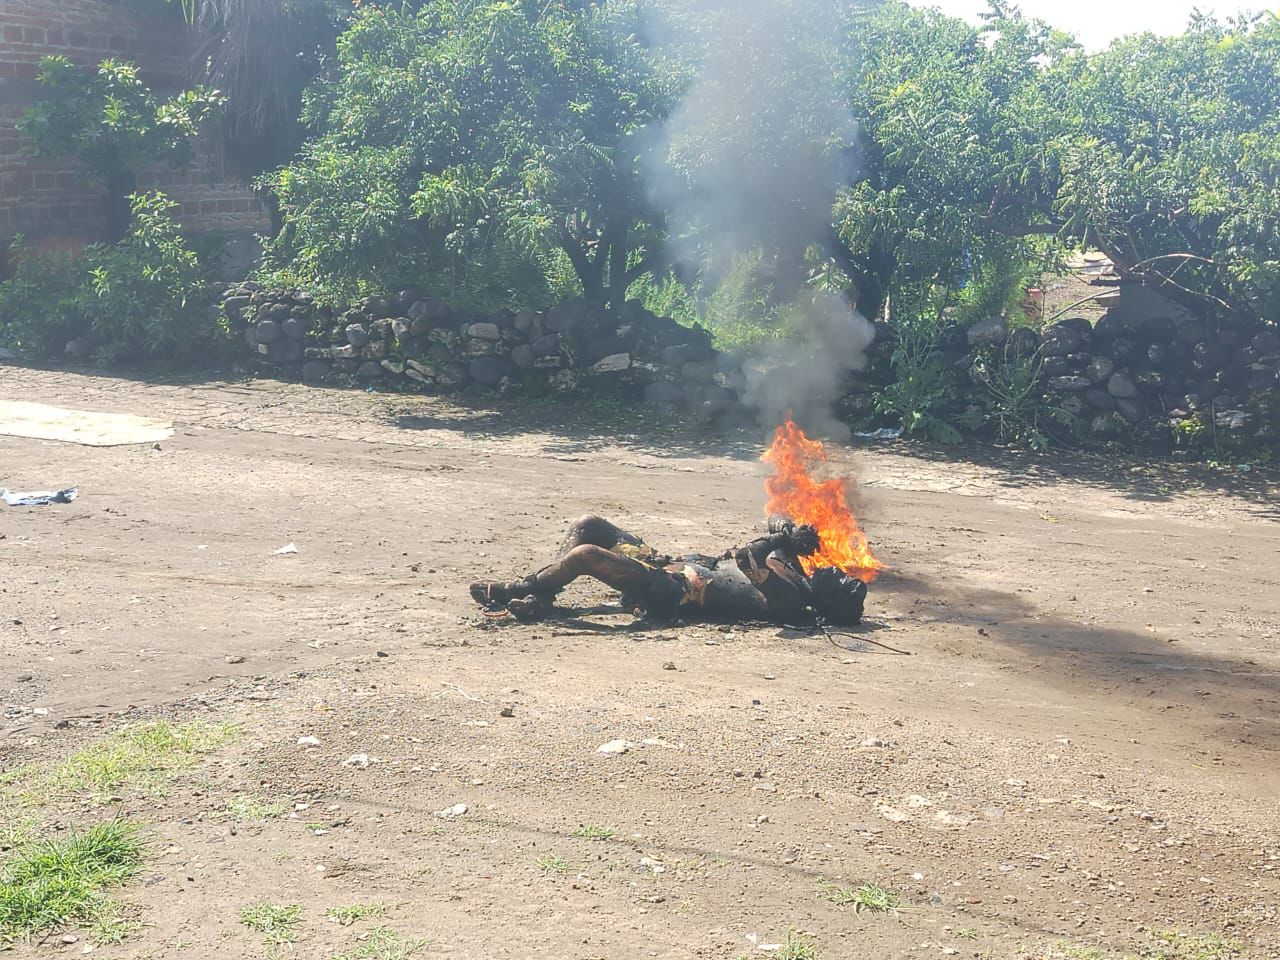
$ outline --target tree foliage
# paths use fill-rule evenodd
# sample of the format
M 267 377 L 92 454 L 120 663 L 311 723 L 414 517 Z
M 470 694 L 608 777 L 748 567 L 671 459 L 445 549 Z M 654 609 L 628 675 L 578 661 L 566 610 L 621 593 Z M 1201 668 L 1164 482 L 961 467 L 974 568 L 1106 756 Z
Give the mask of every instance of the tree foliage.
M 223 103 L 220 94 L 202 87 L 185 90 L 162 103 L 141 80 L 134 63 L 105 59 L 92 75 L 60 55 L 43 58 L 37 79 L 50 95 L 25 111 L 17 124 L 19 131 L 27 137 L 30 149 L 37 156 L 76 159 L 87 177 L 105 188 L 106 238 L 109 242 L 122 238 L 130 225 L 130 196 L 135 190 L 137 173 L 145 164 L 162 161 L 181 166 L 191 159 L 192 142 L 200 126 Z
M 1223 22 L 1198 16 L 1184 35 L 1168 38 L 1141 36 L 1120 41 L 1101 54 L 1069 56 L 1047 72 L 1046 83 L 1067 107 L 1069 129 L 1060 152 L 1062 172 L 1055 197 L 1056 211 L 1068 235 L 1101 248 L 1126 272 L 1197 311 L 1276 320 L 1280 317 L 1280 17 L 1270 13 L 1252 21 Z
M 131 196 L 132 223 L 125 237 L 115 244 L 91 244 L 79 256 L 28 257 L 19 238 L 15 243 L 16 274 L 0 286 L 0 340 L 33 358 L 58 358 L 69 343 L 77 343 L 76 357 L 92 357 L 100 363 L 175 365 L 210 358 L 221 338 L 219 329 L 209 321 L 208 263 L 187 240 L 173 217 L 175 204 L 158 191 Z
M 640 24 L 634 3 L 579 0 L 435 0 L 416 10 L 364 8 L 339 43 L 339 75 L 312 91 L 305 116 L 318 132 L 295 161 L 271 179 L 285 214 L 286 228 L 270 251 L 270 260 L 324 285 L 339 286 L 355 273 L 385 283 L 423 280 L 439 271 L 463 280 L 471 265 L 497 262 L 546 276 L 555 257 L 566 257 L 583 291 L 593 300 L 620 299 L 662 229 L 662 213 L 650 206 L 637 170 L 641 130 L 669 107 L 676 89 L 655 55 L 637 39 Z

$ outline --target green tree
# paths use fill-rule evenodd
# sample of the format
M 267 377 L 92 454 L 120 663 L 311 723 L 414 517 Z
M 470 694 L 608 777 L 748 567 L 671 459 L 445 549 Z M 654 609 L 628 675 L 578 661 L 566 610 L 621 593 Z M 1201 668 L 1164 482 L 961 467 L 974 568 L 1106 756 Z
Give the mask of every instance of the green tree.
M 663 215 L 648 203 L 638 168 L 644 128 L 664 115 L 677 91 L 674 76 L 639 38 L 642 25 L 634 3 L 586 0 L 434 0 L 415 10 L 364 8 L 339 42 L 339 75 L 312 91 L 305 116 L 318 132 L 296 160 L 271 179 L 284 211 L 285 228 L 268 253 L 275 266 L 292 264 L 297 276 L 333 286 L 354 275 L 386 283 L 421 279 L 430 272 L 460 271 L 478 260 L 502 269 L 488 280 L 494 287 L 510 286 L 523 269 L 545 273 L 552 252 L 563 253 L 588 300 L 620 304 L 629 283 L 648 268 L 644 256 L 654 248 L 663 228 Z
M 104 188 L 105 241 L 114 242 L 126 236 L 132 216 L 130 197 L 136 190 L 138 171 L 145 165 L 159 160 L 182 166 L 191 159 L 192 144 L 200 125 L 223 103 L 220 95 L 204 88 L 188 89 L 161 103 L 140 79 L 135 64 L 108 59 L 102 62 L 95 73 L 89 74 L 61 56 L 43 58 L 37 78 L 51 95 L 22 113 L 17 129 L 29 139 L 32 152 L 41 157 L 76 159 L 87 176 Z
M 853 21 L 851 91 L 864 135 L 854 181 L 835 203 L 839 259 L 854 281 L 864 313 L 878 315 L 890 293 L 907 312 L 953 304 L 962 285 L 977 277 L 1022 276 L 1026 260 L 1035 256 L 1038 236 L 1055 234 L 1061 228 L 1052 211 L 1059 178 L 1058 147 L 1064 132 L 1064 117 L 1044 80 L 1046 68 L 1071 52 L 1071 39 L 996 3 L 981 28 L 929 9 L 917 9 L 892 1 Z
M 1163 38 L 1146 35 L 1127 39 L 1094 56 L 1075 55 L 1055 65 L 1048 80 L 1070 113 L 1074 130 L 1062 154 L 1062 181 L 1055 208 L 1070 234 L 1107 252 L 1124 274 L 1150 285 L 1201 314 L 1222 314 L 1275 321 L 1280 315 L 1280 15 L 1265 14 L 1256 19 L 1225 23 L 1199 16 L 1182 36 Z

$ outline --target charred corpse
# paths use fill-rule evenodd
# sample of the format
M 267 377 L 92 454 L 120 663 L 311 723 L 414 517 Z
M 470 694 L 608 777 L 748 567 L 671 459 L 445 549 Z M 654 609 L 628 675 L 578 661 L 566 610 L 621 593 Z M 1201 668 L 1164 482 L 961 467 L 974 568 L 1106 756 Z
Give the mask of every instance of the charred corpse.
M 817 528 L 780 516 L 770 517 L 766 535 L 715 557 L 697 554 L 676 558 L 662 554 L 639 538 L 598 516 L 585 516 L 573 524 L 557 561 L 533 574 L 512 582 L 482 581 L 471 584 L 472 598 L 492 610 L 504 608 L 522 622 L 540 620 L 552 613 L 556 596 L 571 582 L 586 575 L 622 592 L 624 607 L 651 617 L 792 623 L 813 619 L 832 624 L 853 625 L 861 620 L 866 594 L 866 582 L 843 570 L 824 565 L 807 572 L 803 562 L 822 551 L 823 541 Z

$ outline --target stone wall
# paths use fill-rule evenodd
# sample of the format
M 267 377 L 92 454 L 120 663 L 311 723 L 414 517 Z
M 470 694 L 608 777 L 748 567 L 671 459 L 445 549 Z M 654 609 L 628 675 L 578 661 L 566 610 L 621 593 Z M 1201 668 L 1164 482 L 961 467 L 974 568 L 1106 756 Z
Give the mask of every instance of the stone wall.
M 629 302 L 620 315 L 596 313 L 581 299 L 570 300 L 545 312 L 473 314 L 409 290 L 336 308 L 317 305 L 306 292 L 265 290 L 248 281 L 224 290 L 221 310 L 244 356 L 276 373 L 314 383 L 372 384 L 435 391 L 532 389 L 558 392 L 603 385 L 629 388 L 651 404 L 712 417 L 740 410 L 744 360 L 716 352 L 705 329 L 684 327 Z M 939 349 L 955 391 L 955 421 L 990 397 L 981 382 L 980 367 L 1029 357 L 1040 374 L 1038 388 L 1044 400 L 1070 412 L 1088 433 L 1101 438 L 1129 434 L 1169 437 L 1178 422 L 1196 420 L 1245 439 L 1274 440 L 1252 412 L 1260 395 L 1280 396 L 1280 334 L 1274 327 L 1248 327 L 1225 321 L 1210 324 L 1185 314 L 1163 317 L 1112 309 L 1096 323 L 1072 317 L 1038 330 L 1010 326 L 1002 319 L 943 329 Z M 858 423 L 873 419 L 875 393 L 893 380 L 894 329 L 879 322 L 866 369 L 850 376 L 844 408 Z
M 37 250 L 73 249 L 98 238 L 102 229 L 101 189 L 85 181 L 74 163 L 36 160 L 26 155 L 15 125 L 22 112 L 43 95 L 35 78 L 42 56 L 60 54 L 90 70 L 107 57 L 136 61 L 145 81 L 162 95 L 183 87 L 195 39 L 174 13 L 138 13 L 131 4 L 117 0 L 0 0 L 0 276 L 4 275 L 4 253 L 13 234 L 22 233 Z M 266 215 L 247 188 L 228 179 L 212 156 L 202 153 L 190 168 L 178 171 L 162 166 L 144 172 L 138 181 L 141 189 L 161 188 L 180 204 L 180 218 L 191 230 L 247 233 L 265 227 Z
M 263 290 L 250 281 L 225 290 L 222 305 L 223 315 L 248 356 L 276 371 L 314 383 L 361 383 L 449 391 L 475 387 L 504 391 L 515 387 L 564 393 L 585 385 L 611 385 L 632 389 L 654 405 L 718 414 L 737 406 L 728 360 L 713 349 L 708 333 L 655 315 L 636 303 L 629 303 L 620 314 L 595 314 L 583 299 L 570 300 L 544 312 L 530 310 L 482 315 L 461 311 L 409 289 L 388 297 L 373 296 L 340 308 L 318 306 L 307 293 Z

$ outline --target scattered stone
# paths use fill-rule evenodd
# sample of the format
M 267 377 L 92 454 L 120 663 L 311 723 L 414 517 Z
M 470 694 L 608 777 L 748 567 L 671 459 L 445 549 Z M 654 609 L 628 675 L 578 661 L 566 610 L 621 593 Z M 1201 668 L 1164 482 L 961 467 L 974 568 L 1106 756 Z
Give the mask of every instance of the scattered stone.
M 228 664 L 235 665 L 244 663 L 246 659 L 243 655 L 231 654 L 224 657 L 224 661 Z
M 357 370 L 356 374 L 359 379 L 372 381 L 379 379 L 383 376 L 384 372 L 383 368 L 380 363 L 376 360 L 371 359 L 361 364 Z
M 501 339 L 501 331 L 497 324 L 490 322 L 478 322 L 468 326 L 466 333 L 467 336 L 474 339 L 497 342 Z
M 464 803 L 459 803 L 435 812 L 435 816 L 444 819 L 456 819 L 466 814 L 469 809 L 468 805 Z
M 512 704 L 504 704 L 500 709 L 499 713 L 500 717 L 510 718 L 515 716 L 515 706 Z
M 678 669 L 676 665 L 673 661 L 667 661 L 663 663 L 662 668 L 664 670 L 674 671 Z
M 308 749 L 316 748 L 320 747 L 321 743 L 319 739 L 314 736 L 304 736 L 298 738 L 298 745 Z
M 17 682 L 28 682 L 34 680 L 34 675 L 30 673 L 19 673 L 16 678 Z
M 967 329 L 967 340 L 970 346 L 997 344 L 1003 342 L 1008 335 L 1008 325 L 1005 318 L 999 316 L 976 323 Z
M 877 737 L 867 737 L 862 743 L 863 748 L 884 748 L 888 746 L 887 742 Z
M 634 744 L 624 739 L 617 739 L 606 742 L 597 748 L 596 752 L 601 754 L 620 755 L 629 752 L 632 748 Z
M 605 373 L 616 372 L 628 369 L 631 365 L 632 359 L 630 353 L 616 353 L 604 357 L 592 365 L 592 371 L 596 373 Z
M 277 321 L 268 319 L 257 322 L 255 330 L 255 334 L 257 341 L 260 345 L 268 345 L 273 343 L 279 339 L 282 335 L 280 325 Z
M 328 377 L 331 371 L 330 363 L 321 359 L 309 359 L 303 365 L 301 373 L 303 382 L 310 384 L 320 383 Z
M 1109 393 L 1116 398 L 1133 398 L 1138 396 L 1138 388 L 1132 377 L 1126 372 L 1120 371 L 1115 373 L 1109 378 L 1107 388 Z
M 352 756 L 342 762 L 343 767 L 362 769 L 366 769 L 379 761 L 375 758 L 367 754 L 361 753 Z

